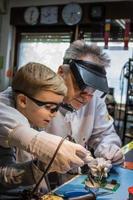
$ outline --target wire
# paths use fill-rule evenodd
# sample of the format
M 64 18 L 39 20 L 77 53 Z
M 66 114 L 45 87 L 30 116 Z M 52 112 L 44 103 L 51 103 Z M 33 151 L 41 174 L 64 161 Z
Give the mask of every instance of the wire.
M 44 178 L 51 166 L 60 148 L 62 144 L 65 140 L 65 139 L 69 137 L 67 136 L 63 138 L 62 138 L 60 142 L 57 147 L 57 148 L 54 153 L 52 158 L 46 168 L 43 174 L 36 185 L 35 186 L 33 190 L 31 191 L 31 195 L 35 195 L 34 194 L 36 191 L 43 178 Z

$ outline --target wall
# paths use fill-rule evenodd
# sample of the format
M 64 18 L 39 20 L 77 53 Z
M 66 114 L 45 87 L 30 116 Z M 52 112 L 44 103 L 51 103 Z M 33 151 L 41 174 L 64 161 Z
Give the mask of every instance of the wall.
M 14 7 L 18 7 L 43 5 L 49 5 L 54 4 L 52 5 L 59 4 L 66 4 L 70 2 L 72 2 L 72 0 L 48 0 L 50 1 L 42 0 L 3 0 L 7 2 L 7 5 L 6 14 L 4 14 L 0 15 L 2 21 L 0 29 L 1 29 L 0 40 L 0 56 L 4 56 L 4 60 L 3 69 L 0 69 L 0 90 L 5 89 L 8 85 L 10 81 L 9 78 L 5 77 L 5 72 L 6 74 L 7 69 L 12 67 L 12 59 L 14 55 L 13 54 L 14 34 L 15 36 L 13 28 L 10 24 L 10 8 Z M 74 2 L 84 3 L 89 2 L 101 2 L 101 0 L 75 0 Z M 110 0 L 109 0 L 105 2 L 109 2 Z M 113 1 L 118 1 L 116 0 L 111 0 Z M 2 2 L 2 0 L 0 1 Z
M 84 3 L 88 2 L 86 3 L 90 2 L 88 3 L 93 2 L 100 2 L 107 1 L 105 2 L 116 1 L 126 1 L 124 0 L 74 0 L 76 1 L 68 0 L 48 0 L 50 1 L 42 0 L 9 0 L 11 1 L 10 5 L 11 3 L 11 7 L 27 6 L 31 6 L 32 4 L 32 6 L 37 5 L 44 5 L 59 4 L 65 4 L 71 2 L 75 2 Z
M 13 52 L 12 50 L 14 42 L 14 31 L 12 26 L 10 26 L 10 9 L 13 7 L 20 7 L 29 6 L 42 5 L 61 4 L 65 4 L 71 2 L 71 0 L 51 0 L 47 1 L 43 0 L 7 0 L 6 10 L 6 14 L 4 14 L 0 15 L 0 18 L 2 21 L 0 28 L 1 29 L 0 33 L 0 56 L 3 56 L 4 58 L 3 69 L 0 69 L 0 90 L 2 90 L 6 88 L 9 85 L 10 79 L 5 76 L 6 72 L 9 67 L 12 67 L 12 64 Z M 89 1 L 83 0 L 77 0 L 74 2 L 83 2 L 81 3 L 88 2 Z M 4 2 L 6 0 L 0 0 L 0 2 Z
M 0 70 L 0 90 L 5 88 L 8 85 L 9 79 L 5 77 L 5 72 L 7 68 L 9 65 L 9 54 L 10 50 L 11 36 L 11 28 L 9 24 L 9 20 L 10 12 L 9 5 L 8 3 L 6 10 L 6 14 L 1 14 L 2 24 L 1 22 L 1 27 L 0 27 L 1 29 L 0 42 L 1 40 L 0 45 L 0 56 L 3 56 L 4 60 L 3 64 L 3 68 L 1 69 Z

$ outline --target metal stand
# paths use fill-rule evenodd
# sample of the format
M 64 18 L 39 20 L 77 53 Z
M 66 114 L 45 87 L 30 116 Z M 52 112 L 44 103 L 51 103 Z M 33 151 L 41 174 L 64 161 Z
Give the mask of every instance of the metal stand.
M 123 130 L 122 141 L 124 145 L 125 143 L 125 139 L 128 138 L 129 140 L 133 140 L 133 59 L 129 59 L 129 60 L 127 64 L 127 72 L 125 76 L 127 79 L 127 88 L 126 101 L 125 106 L 124 119 Z

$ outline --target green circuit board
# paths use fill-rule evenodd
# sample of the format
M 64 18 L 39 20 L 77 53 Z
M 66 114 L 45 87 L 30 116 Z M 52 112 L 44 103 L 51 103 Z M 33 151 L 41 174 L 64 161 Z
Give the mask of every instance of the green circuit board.
M 115 180 L 110 180 L 112 181 L 101 181 L 100 187 L 104 189 L 109 189 L 107 190 L 115 191 L 119 188 L 120 184 Z
M 94 183 L 94 184 L 95 185 L 90 188 L 94 187 L 94 189 L 96 184 L 96 187 L 106 189 L 111 191 L 115 191 L 119 188 L 120 184 L 121 183 L 119 183 L 115 180 L 113 179 L 109 181 L 105 179 L 100 180 L 102 181 L 94 180 L 93 179 Z M 84 183 L 89 189 L 90 182 L 89 184 L 89 178 L 87 178 Z

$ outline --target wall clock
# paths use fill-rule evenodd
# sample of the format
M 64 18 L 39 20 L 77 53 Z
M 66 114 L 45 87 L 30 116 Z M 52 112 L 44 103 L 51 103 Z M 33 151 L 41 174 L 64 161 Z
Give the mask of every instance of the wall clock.
M 69 26 L 75 25 L 79 23 L 82 17 L 82 9 L 80 5 L 76 3 L 70 3 L 66 5 L 65 5 L 62 11 L 62 15 L 63 21 L 66 23 L 64 24 L 71 25 Z
M 96 21 L 100 20 L 103 20 L 105 17 L 105 9 L 103 5 L 92 5 L 90 8 L 90 12 L 89 13 L 91 20 L 98 20 Z
M 25 10 L 24 15 L 24 19 L 26 23 L 30 25 L 34 25 L 37 24 L 39 16 L 39 11 L 37 7 L 29 7 Z
M 58 22 L 58 7 L 56 6 L 49 6 L 41 8 L 41 12 L 40 21 L 41 24 L 54 24 Z

